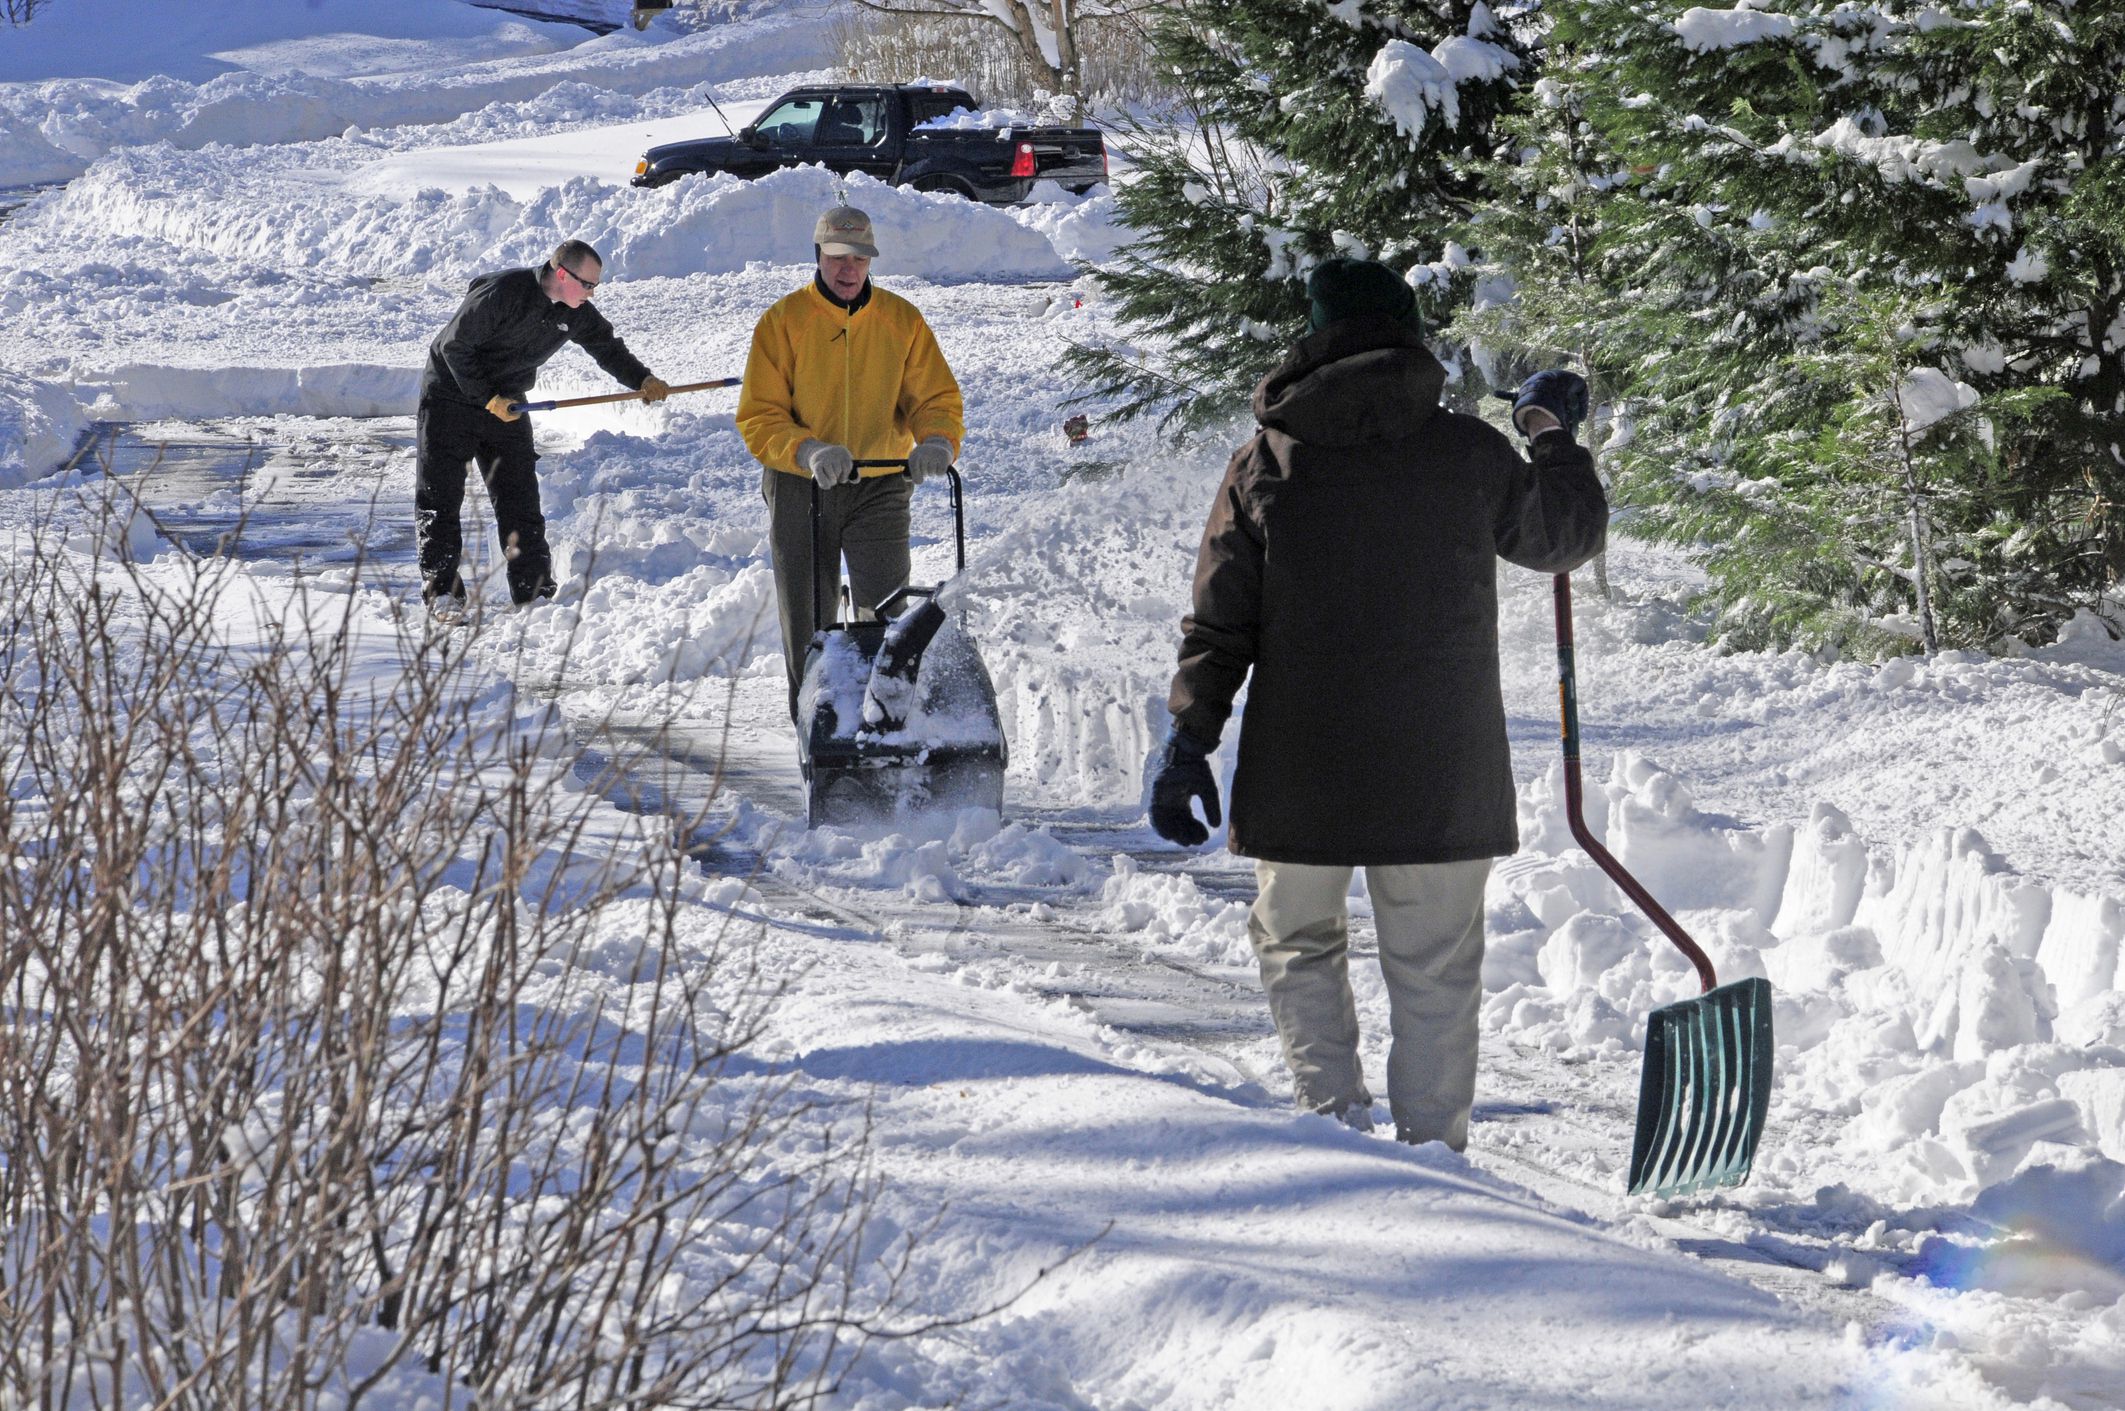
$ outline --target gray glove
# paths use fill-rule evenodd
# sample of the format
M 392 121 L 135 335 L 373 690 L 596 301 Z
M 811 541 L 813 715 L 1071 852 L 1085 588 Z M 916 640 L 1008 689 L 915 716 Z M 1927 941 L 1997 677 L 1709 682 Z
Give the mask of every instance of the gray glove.
M 907 456 L 907 469 L 910 482 L 920 485 L 927 476 L 941 473 L 950 468 L 953 458 L 953 449 L 949 440 L 941 436 L 931 436 L 913 447 Z
M 855 479 L 856 471 L 852 454 L 847 447 L 808 438 L 796 448 L 795 461 L 808 472 L 821 487 L 832 487 Z

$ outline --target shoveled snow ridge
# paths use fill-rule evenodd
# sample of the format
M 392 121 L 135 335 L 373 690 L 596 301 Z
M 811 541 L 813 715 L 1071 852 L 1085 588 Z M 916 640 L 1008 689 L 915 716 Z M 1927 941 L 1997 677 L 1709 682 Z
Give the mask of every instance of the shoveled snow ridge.
M 491 186 L 453 195 L 430 190 L 407 201 L 361 196 L 269 171 L 233 174 L 217 155 L 130 150 L 113 154 L 37 209 L 41 227 L 96 228 L 111 237 L 135 236 L 247 263 L 354 274 L 462 278 L 496 266 L 535 264 L 551 250 L 557 230 L 588 240 L 605 254 L 608 272 L 622 278 L 732 273 L 758 262 L 763 250 L 780 251 L 790 263 L 809 263 L 816 215 L 844 192 L 872 215 L 881 247 L 878 275 L 919 274 L 935 280 L 1065 279 L 1076 273 L 1045 236 L 1001 210 L 945 194 L 925 194 L 857 174 L 843 178 L 820 167 L 796 167 L 750 182 L 726 175 L 648 190 L 613 187 L 581 176 L 520 202 Z M 273 211 L 273 220 L 237 218 L 243 209 Z

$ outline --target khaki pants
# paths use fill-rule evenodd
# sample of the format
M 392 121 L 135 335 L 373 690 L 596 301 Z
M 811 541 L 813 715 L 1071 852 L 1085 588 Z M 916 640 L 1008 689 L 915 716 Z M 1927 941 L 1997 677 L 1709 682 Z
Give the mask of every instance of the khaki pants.
M 825 604 L 819 616 L 829 624 L 840 615 L 837 601 L 842 559 L 846 557 L 854 606 L 869 609 L 907 583 L 910 571 L 910 482 L 904 474 L 870 478 L 819 490 L 818 555 L 814 563 L 810 478 L 770 469 L 763 472 L 762 493 L 770 512 L 770 537 L 781 632 L 788 674 L 789 708 L 794 721 L 806 651 L 814 631 L 814 602 Z
M 1366 868 L 1392 1018 L 1387 1091 L 1399 1139 L 1412 1142 L 1440 1140 L 1456 1151 L 1464 1149 L 1474 1092 L 1483 950 L 1483 898 L 1491 860 Z M 1330 1114 L 1371 1105 L 1359 1062 L 1357 1017 L 1348 978 L 1347 894 L 1354 868 L 1259 861 L 1259 896 L 1250 913 L 1249 933 L 1300 1106 Z

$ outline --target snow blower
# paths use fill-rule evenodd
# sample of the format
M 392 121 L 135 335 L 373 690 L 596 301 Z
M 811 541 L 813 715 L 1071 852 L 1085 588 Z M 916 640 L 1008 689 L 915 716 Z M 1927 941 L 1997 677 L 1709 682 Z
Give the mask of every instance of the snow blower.
M 850 611 L 847 621 L 825 622 L 825 605 L 814 595 L 814 628 L 799 689 L 797 722 L 810 825 L 883 823 L 912 814 L 978 806 L 1001 812 L 1007 752 L 993 684 L 971 640 L 940 600 L 948 584 L 931 588 L 901 587 L 869 613 Z M 946 471 L 955 523 L 955 574 L 965 568 L 965 527 L 962 481 L 955 467 Z M 816 484 L 810 497 L 814 558 L 818 556 L 819 502 Z M 858 460 L 857 467 L 905 468 L 905 460 Z
M 1722 986 L 1707 955 L 1637 880 L 1594 838 L 1583 820 L 1570 584 L 1568 573 L 1553 577 L 1567 815 L 1571 833 L 1581 847 L 1692 963 L 1703 987 L 1700 996 L 1656 1009 L 1649 1016 L 1628 1186 L 1630 1193 L 1680 1194 L 1706 1187 L 1739 1185 L 1749 1174 L 1768 1112 L 1774 1048 L 1771 986 L 1758 976 Z

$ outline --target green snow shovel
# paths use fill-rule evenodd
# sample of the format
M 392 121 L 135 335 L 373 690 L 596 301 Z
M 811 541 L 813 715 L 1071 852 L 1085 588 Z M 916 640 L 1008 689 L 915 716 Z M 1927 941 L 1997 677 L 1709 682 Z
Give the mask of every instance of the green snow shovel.
M 1649 1017 L 1628 1186 L 1630 1193 L 1680 1194 L 1706 1187 L 1741 1184 L 1749 1174 L 1767 1116 L 1774 1053 L 1771 986 L 1760 976 L 1721 986 L 1709 958 L 1672 917 L 1591 834 L 1583 819 L 1569 574 L 1557 574 L 1554 586 L 1560 701 L 1568 823 L 1577 843 L 1692 962 L 1703 985 L 1700 996 L 1654 1010 Z

